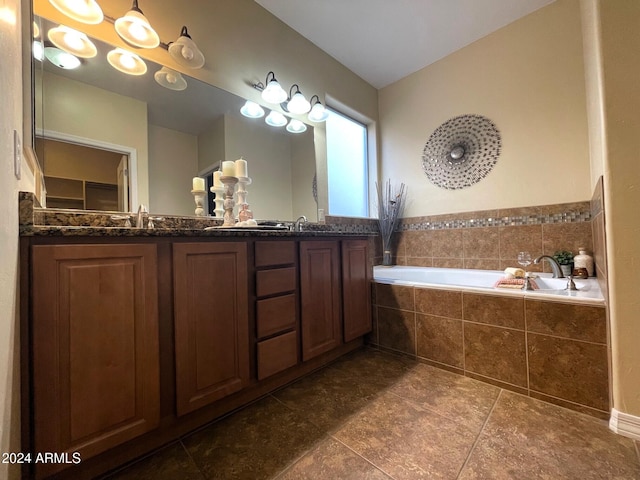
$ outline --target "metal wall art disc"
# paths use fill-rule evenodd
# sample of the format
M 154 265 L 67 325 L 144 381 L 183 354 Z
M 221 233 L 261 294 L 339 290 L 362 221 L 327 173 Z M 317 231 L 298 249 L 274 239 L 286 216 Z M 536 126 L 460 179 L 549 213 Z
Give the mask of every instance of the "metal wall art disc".
M 458 116 L 448 120 L 438 127 L 430 136 L 423 150 L 423 169 L 429 180 L 434 184 L 440 187 L 453 190 L 466 188 L 478 182 L 489 174 L 496 163 L 501 151 L 501 138 L 500 133 L 492 121 L 480 115 L 471 114 Z

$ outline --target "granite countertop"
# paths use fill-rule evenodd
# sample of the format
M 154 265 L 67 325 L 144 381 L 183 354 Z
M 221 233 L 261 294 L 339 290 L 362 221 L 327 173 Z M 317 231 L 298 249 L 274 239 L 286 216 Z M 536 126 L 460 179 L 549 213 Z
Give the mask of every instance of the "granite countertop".
M 28 192 L 19 192 L 19 230 L 21 236 L 50 236 L 145 237 L 317 237 L 340 236 L 369 236 L 378 234 L 377 221 L 370 219 L 335 217 L 328 217 L 325 223 L 305 223 L 301 233 L 283 229 L 270 229 L 264 226 L 256 228 L 247 227 L 215 228 L 221 226 L 222 221 L 213 217 L 178 216 L 149 214 L 154 220 L 155 228 L 124 227 L 124 212 L 106 212 L 41 208 L 33 194 Z M 268 221 L 269 224 L 281 223 L 289 225 L 293 222 L 284 222 Z

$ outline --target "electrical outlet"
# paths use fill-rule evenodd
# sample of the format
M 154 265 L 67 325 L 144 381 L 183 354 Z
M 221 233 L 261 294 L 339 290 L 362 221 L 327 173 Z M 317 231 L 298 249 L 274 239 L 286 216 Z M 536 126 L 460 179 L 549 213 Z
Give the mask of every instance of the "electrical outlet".
M 318 221 L 321 222 L 325 222 L 325 213 L 324 209 L 318 209 Z
M 17 179 L 21 179 L 21 166 L 22 162 L 21 155 L 21 143 L 20 136 L 17 130 L 14 130 L 14 173 Z

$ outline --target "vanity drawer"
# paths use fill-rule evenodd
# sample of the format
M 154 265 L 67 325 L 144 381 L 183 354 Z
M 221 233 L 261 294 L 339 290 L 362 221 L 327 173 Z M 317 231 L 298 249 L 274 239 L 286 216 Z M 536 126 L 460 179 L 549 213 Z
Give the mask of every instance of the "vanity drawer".
M 282 293 L 290 292 L 296 290 L 296 273 L 294 267 L 289 267 L 285 268 L 281 268 L 261 271 L 256 272 L 256 293 L 258 297 L 260 297 Z
M 297 332 L 293 331 L 258 343 L 257 346 L 258 368 L 258 379 L 261 380 L 295 365 L 298 363 L 297 344 Z
M 255 263 L 256 267 L 263 267 L 281 265 L 291 264 L 295 263 L 296 256 L 295 253 L 295 243 L 292 241 L 278 241 L 262 242 L 258 241 L 255 245 Z
M 295 294 L 290 294 L 257 301 L 256 309 L 257 337 L 262 338 L 295 327 L 296 323 L 296 299 Z

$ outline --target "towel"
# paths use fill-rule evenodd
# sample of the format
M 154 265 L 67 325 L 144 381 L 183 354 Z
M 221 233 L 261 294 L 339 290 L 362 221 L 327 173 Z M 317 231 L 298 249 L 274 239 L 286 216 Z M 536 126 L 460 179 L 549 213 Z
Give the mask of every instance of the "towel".
M 513 278 L 524 278 L 525 276 L 525 272 L 523 269 L 519 268 L 510 267 L 505 269 L 504 273 L 505 273 L 506 278 L 510 279 Z
M 524 284 L 525 280 L 524 278 L 508 278 L 506 277 L 499 280 L 495 283 L 494 288 L 522 289 Z M 530 283 L 533 289 L 536 290 L 539 288 L 533 278 L 531 278 Z

